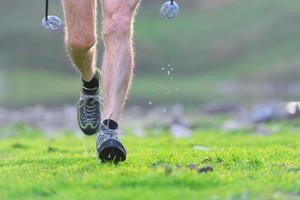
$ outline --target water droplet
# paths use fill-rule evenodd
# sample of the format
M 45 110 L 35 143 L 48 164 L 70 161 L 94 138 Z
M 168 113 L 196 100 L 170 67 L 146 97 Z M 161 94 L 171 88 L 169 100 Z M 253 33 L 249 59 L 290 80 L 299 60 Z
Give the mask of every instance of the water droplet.
M 163 111 L 165 114 L 167 112 L 166 108 L 164 108 Z
M 168 70 L 167 75 L 170 76 L 170 71 L 169 72 Z
M 173 68 L 169 69 L 172 71 L 175 69 Z
M 168 64 L 168 68 L 169 67 L 172 65 Z
M 152 105 L 152 101 L 147 102 L 150 104 L 148 105 Z
M 164 71 L 166 69 L 163 67 L 160 69 Z

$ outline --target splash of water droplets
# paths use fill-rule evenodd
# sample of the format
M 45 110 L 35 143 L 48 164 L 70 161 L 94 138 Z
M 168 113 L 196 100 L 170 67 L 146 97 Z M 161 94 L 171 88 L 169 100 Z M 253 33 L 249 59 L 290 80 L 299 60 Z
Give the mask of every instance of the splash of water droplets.
M 164 75 L 166 76 L 167 80 L 165 93 L 161 94 L 163 95 L 170 96 L 176 92 L 180 91 L 179 90 L 178 88 L 174 88 L 173 83 L 175 79 L 174 75 L 175 75 L 176 67 L 171 65 L 172 64 L 169 64 L 165 66 L 160 67 Z M 148 105 L 154 106 L 153 99 L 148 101 Z M 163 114 L 164 113 L 167 113 L 167 109 L 166 107 L 162 109 Z M 159 95 L 155 93 L 151 95 L 153 98 Z

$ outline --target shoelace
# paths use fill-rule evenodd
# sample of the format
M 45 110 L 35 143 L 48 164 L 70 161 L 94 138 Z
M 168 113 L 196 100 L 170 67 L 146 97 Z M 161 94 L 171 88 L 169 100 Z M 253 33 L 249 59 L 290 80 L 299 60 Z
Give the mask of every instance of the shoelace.
M 103 138 L 105 140 L 109 138 L 115 138 L 119 140 L 122 135 L 124 135 L 124 133 L 122 131 L 115 129 L 116 130 L 110 129 L 105 125 L 102 122 L 101 129 L 102 129 L 100 137 L 98 137 L 98 140 L 102 140 L 100 139 Z
M 97 107 L 97 103 L 100 104 L 101 102 L 101 98 L 100 100 L 99 94 L 95 95 L 89 95 L 81 94 L 80 99 L 78 103 L 80 108 L 83 107 L 83 114 L 82 119 L 84 123 L 92 123 L 97 119 L 95 115 L 96 115 Z M 82 102 L 84 103 L 81 103 Z

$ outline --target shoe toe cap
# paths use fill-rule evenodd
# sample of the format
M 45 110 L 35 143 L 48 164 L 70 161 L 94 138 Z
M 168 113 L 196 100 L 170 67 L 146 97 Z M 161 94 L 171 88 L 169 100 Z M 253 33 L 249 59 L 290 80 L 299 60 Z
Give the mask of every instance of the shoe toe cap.
M 93 128 L 91 125 L 87 125 L 89 126 L 85 126 L 87 127 L 85 128 L 80 127 L 82 131 L 85 135 L 93 135 L 97 133 L 98 129 L 98 127 Z

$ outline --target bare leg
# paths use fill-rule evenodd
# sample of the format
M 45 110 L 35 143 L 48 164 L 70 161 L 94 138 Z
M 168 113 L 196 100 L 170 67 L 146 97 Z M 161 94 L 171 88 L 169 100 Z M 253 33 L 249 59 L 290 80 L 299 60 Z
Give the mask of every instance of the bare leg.
M 103 119 L 111 119 L 118 122 L 128 91 L 131 81 L 134 63 L 134 55 L 132 38 L 133 32 L 132 28 L 135 11 L 138 4 L 139 0 L 102 0 L 103 20 L 103 36 L 105 48 L 103 60 L 102 71 L 103 76 L 102 81 L 104 103 L 103 110 Z
M 95 73 L 96 67 L 96 4 L 96 0 L 63 0 L 64 13 L 65 17 L 66 24 L 65 33 L 66 31 L 65 38 L 66 44 L 71 60 L 76 67 L 81 73 L 84 80 L 86 81 L 90 81 Z

